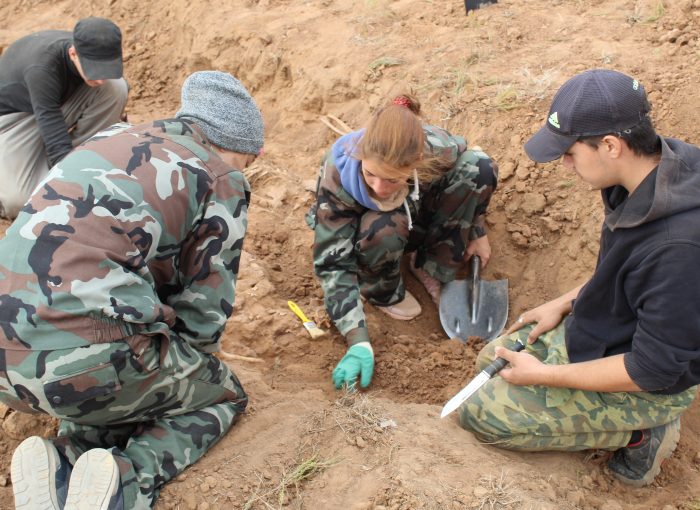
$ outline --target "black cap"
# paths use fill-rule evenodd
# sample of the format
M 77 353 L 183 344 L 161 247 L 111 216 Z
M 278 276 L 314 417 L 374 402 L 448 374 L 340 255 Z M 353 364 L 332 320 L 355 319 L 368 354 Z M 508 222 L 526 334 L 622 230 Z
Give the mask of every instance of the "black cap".
M 525 145 L 525 151 L 532 160 L 539 162 L 548 162 L 560 158 L 581 136 L 599 136 L 617 132 L 636 126 L 649 112 L 650 108 L 643 86 L 635 79 L 617 71 L 602 69 L 595 69 L 578 74 L 566 82 L 555 94 L 546 123 Z
M 122 39 L 120 29 L 112 21 L 102 18 L 90 17 L 80 20 L 75 27 L 73 33 L 73 43 L 85 77 L 90 80 L 115 79 L 121 78 L 123 74 L 122 53 L 121 43 Z

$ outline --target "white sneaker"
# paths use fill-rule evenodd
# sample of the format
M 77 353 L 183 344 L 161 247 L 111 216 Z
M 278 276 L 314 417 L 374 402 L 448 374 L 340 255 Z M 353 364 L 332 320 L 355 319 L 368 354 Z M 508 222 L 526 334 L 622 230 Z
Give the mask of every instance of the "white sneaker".
M 111 510 L 115 508 L 121 508 L 121 499 L 117 505 L 114 500 L 118 497 L 119 490 L 121 486 L 118 465 L 110 452 L 104 449 L 96 448 L 86 452 L 80 456 L 74 466 L 69 485 L 65 510 Z
M 392 318 L 399 320 L 410 320 L 418 316 L 421 312 L 421 307 L 418 301 L 406 289 L 404 299 L 400 302 L 393 305 L 385 306 L 379 306 L 375 305 L 377 308 Z
M 55 446 L 49 441 L 37 436 L 32 436 L 24 440 L 14 451 L 11 463 L 11 472 L 12 484 L 15 500 L 15 509 L 20 510 L 58 510 L 62 508 L 66 498 L 67 479 L 70 474 L 70 467 L 67 461 L 62 460 Z

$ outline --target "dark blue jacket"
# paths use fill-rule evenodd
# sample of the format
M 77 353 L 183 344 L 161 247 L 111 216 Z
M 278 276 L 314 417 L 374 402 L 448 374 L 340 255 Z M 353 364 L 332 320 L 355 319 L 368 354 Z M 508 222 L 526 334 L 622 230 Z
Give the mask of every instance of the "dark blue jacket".
M 606 209 L 596 270 L 590 280 L 581 290 L 566 323 L 566 341 L 570 362 L 586 361 L 623 353 L 625 366 L 632 380 L 644 390 L 666 394 L 678 393 L 700 382 L 700 148 L 672 139 L 662 139 L 662 156 L 659 164 L 630 196 L 621 185 L 605 189 L 602 194 Z

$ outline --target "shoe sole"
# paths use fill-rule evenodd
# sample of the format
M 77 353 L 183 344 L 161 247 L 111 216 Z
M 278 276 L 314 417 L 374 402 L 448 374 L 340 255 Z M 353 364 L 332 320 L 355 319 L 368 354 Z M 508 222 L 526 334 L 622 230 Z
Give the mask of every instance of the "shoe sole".
M 643 487 L 652 483 L 660 472 L 663 462 L 672 455 L 676 448 L 680 438 L 680 420 L 678 419 L 670 423 L 664 435 L 664 438 L 660 444 L 655 460 L 652 466 L 643 478 L 636 480 L 630 479 L 616 474 L 617 478 L 629 485 L 636 487 Z
M 33 436 L 26 439 L 18 446 L 13 455 L 11 463 L 11 474 L 16 510 L 56 510 L 60 508 L 58 503 L 55 484 L 55 473 L 60 460 L 54 447 L 49 441 L 37 436 Z
M 110 500 L 117 490 L 120 479 L 119 470 L 116 462 L 111 453 L 103 449 L 92 449 L 80 456 L 73 468 L 70 480 L 65 510 L 108 510 Z

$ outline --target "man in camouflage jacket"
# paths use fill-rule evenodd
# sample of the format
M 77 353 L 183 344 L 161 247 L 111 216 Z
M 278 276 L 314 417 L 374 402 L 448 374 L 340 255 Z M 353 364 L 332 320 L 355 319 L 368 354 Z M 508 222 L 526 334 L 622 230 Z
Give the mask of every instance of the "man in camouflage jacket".
M 192 74 L 183 85 L 181 109 L 175 119 L 158 121 L 139 126 L 117 125 L 86 142 L 61 161 L 39 186 L 0 244 L 0 401 L 19 411 L 48 414 L 61 420 L 57 438 L 49 441 L 36 437 L 26 439 L 13 455 L 12 474 L 17 508 L 35 508 L 39 501 L 51 500 L 52 508 L 72 507 L 77 501 L 93 501 L 95 508 L 151 508 L 162 485 L 198 459 L 224 435 L 247 405 L 247 397 L 234 373 L 214 356 L 234 302 L 234 291 L 246 227 L 250 188 L 240 170 L 252 163 L 263 145 L 263 126 L 260 112 L 242 84 L 228 74 L 209 71 Z M 51 474 L 43 479 L 35 473 L 42 470 Z

